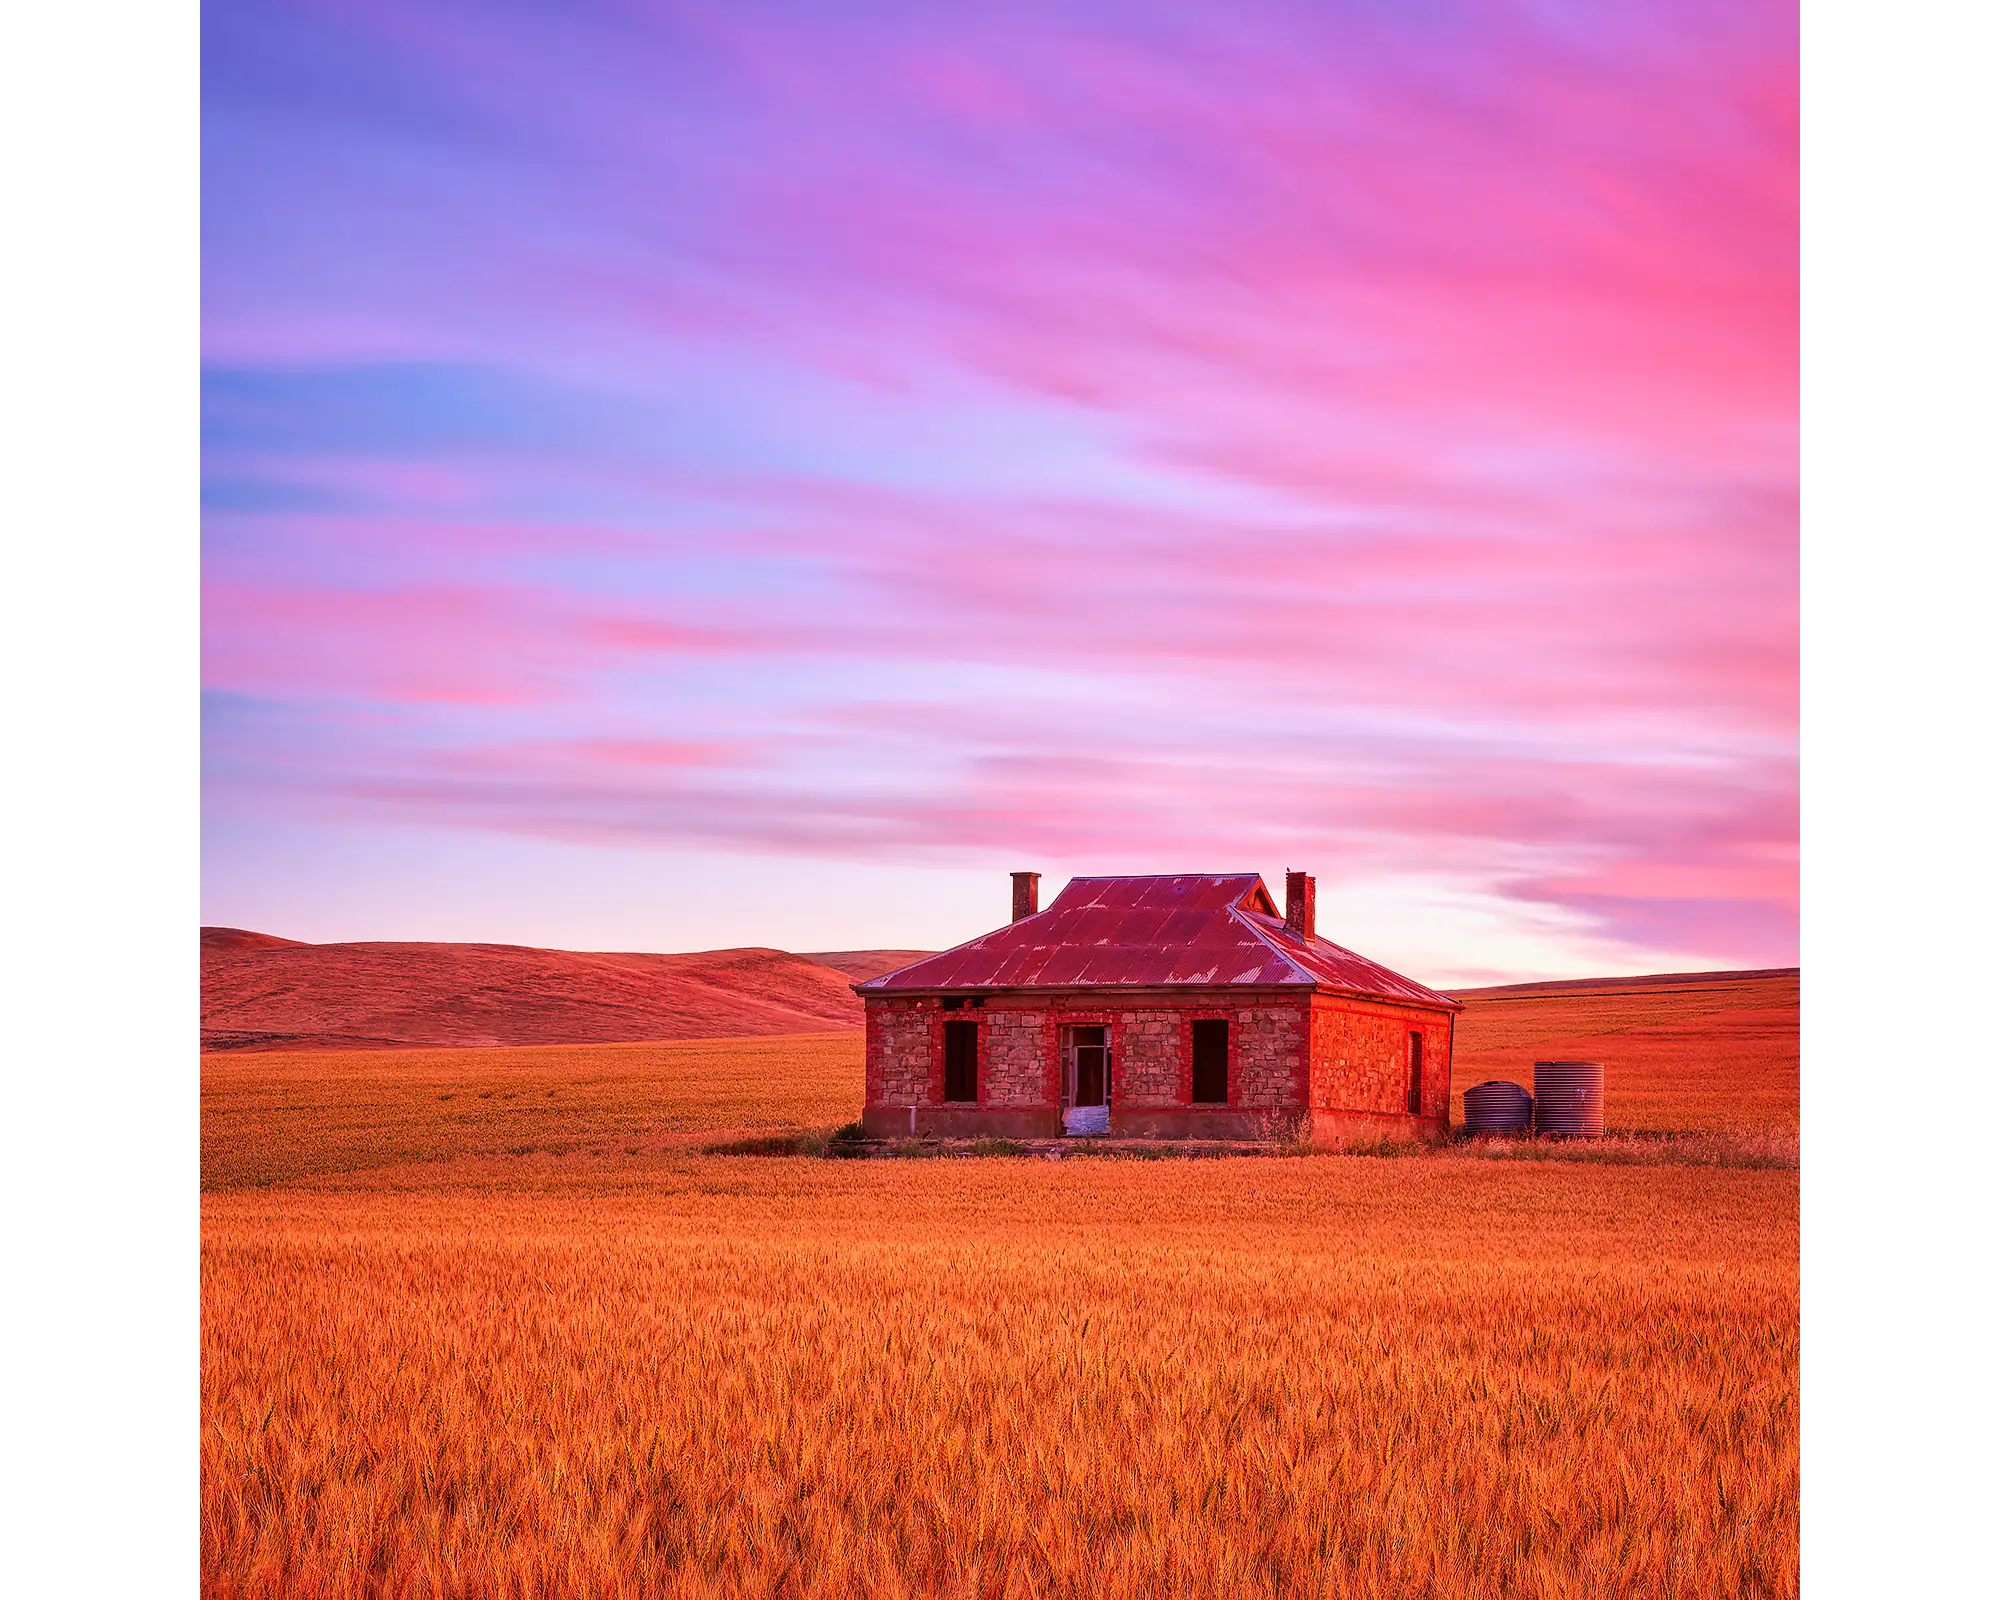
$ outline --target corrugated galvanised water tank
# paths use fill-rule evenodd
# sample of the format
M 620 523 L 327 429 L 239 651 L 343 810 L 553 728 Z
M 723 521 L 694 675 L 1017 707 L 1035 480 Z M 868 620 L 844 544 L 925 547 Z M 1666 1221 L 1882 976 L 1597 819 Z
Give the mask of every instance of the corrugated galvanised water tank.
M 1527 1089 L 1512 1081 L 1496 1080 L 1482 1083 L 1466 1090 L 1464 1097 L 1464 1131 L 1468 1134 L 1520 1134 L 1528 1131 L 1532 1117 L 1534 1102 Z
M 1535 1062 L 1534 1067 L 1534 1119 L 1537 1132 L 1573 1136 L 1601 1136 L 1604 1131 L 1603 1100 L 1603 1068 L 1599 1062 Z

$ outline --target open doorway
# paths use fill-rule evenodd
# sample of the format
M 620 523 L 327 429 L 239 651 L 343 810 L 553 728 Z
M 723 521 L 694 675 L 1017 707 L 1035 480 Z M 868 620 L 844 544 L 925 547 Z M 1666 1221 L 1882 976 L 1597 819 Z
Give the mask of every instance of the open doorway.
M 1076 1025 L 1063 1028 L 1064 1066 L 1063 1123 L 1066 1134 L 1108 1134 L 1109 1028 L 1104 1025 Z

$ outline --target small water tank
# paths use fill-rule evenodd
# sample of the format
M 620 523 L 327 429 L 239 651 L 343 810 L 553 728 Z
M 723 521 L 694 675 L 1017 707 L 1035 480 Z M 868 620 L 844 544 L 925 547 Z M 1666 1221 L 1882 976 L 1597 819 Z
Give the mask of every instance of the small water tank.
M 1603 1068 L 1599 1062 L 1535 1062 L 1534 1120 L 1538 1133 L 1572 1136 L 1601 1136 L 1604 1131 L 1603 1100 Z
M 1466 1090 L 1464 1097 L 1464 1131 L 1468 1134 L 1522 1134 L 1528 1131 L 1535 1103 L 1526 1089 L 1512 1081 L 1497 1080 L 1482 1083 Z

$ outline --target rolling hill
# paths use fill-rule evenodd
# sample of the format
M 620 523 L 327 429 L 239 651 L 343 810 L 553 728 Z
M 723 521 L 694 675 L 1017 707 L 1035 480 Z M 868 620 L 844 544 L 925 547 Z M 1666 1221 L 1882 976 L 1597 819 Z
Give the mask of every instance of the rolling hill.
M 804 953 L 803 959 L 825 965 L 848 975 L 851 982 L 861 982 L 900 968 L 937 953 L 931 950 L 897 949 L 866 950 Z
M 239 929 L 202 929 L 202 1036 L 206 1050 L 352 1049 L 590 1043 L 807 1033 L 860 1027 L 863 1009 L 848 985 L 911 960 L 920 952 L 831 952 L 815 959 L 764 947 L 680 954 L 587 953 L 505 945 L 396 942 L 309 944 Z
M 1796 1130 L 1799 1124 L 1799 968 L 1552 981 L 1453 991 L 1466 1008 L 1456 1019 L 1453 1067 L 1454 1095 L 1483 1080 L 1504 1079 L 1532 1087 L 1535 1060 L 1598 1060 L 1605 1068 L 1606 1116 L 1614 1126 L 1661 1128 L 1763 1127 Z
M 350 1050 L 604 1044 L 821 1033 L 860 1029 L 863 1010 L 850 985 L 930 953 L 903 949 L 793 953 L 765 947 L 676 954 L 574 952 L 507 945 L 392 942 L 310 944 L 241 929 L 204 928 L 202 1046 L 207 1051 Z M 1454 1091 L 1493 1076 L 1531 1084 L 1534 1059 L 1590 1059 L 1606 1064 L 1608 1109 L 1637 1124 L 1681 1125 L 1697 1107 L 1700 1121 L 1798 1125 L 1798 971 L 1786 970 L 1667 974 L 1529 983 L 1456 991 L 1467 1007 L 1456 1020 Z

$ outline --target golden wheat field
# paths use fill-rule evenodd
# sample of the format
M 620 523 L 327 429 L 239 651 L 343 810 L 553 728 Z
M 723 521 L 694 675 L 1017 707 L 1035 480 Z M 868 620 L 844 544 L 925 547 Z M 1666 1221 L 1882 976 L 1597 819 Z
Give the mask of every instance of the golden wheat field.
M 688 1148 L 719 1131 L 742 1132 L 836 1123 L 857 1115 L 861 1098 L 862 1035 L 852 1030 L 829 1034 L 631 1044 L 225 1054 L 203 1057 L 202 1172 L 205 1189 L 270 1183 L 345 1171 L 392 1172 L 479 1156 L 634 1155 Z
M 1426 1157 L 835 1160 L 701 1155 L 705 1137 L 845 1120 L 859 1099 L 853 1036 L 634 1046 L 209 1058 L 204 1064 L 202 1587 L 211 1596 L 1292 1596 L 1787 1596 L 1798 1588 L 1797 1170 Z M 1771 1075 L 1748 1074 L 1754 1093 L 1721 1122 L 1754 1123 Z M 1703 1105 L 1682 1126 L 1718 1125 Z
M 1793 974 L 1664 981 L 1643 987 L 1576 992 L 1477 995 L 1469 1000 L 1455 1031 L 1453 1093 L 1489 1078 L 1512 1078 L 1531 1088 L 1534 1059 L 1588 1059 L 1604 1063 L 1607 1127 L 1649 1131 L 1759 1128 L 1796 1133 L 1799 1123 L 1799 975 Z M 1462 1119 L 1462 1102 L 1455 1103 L 1454 1116 Z

